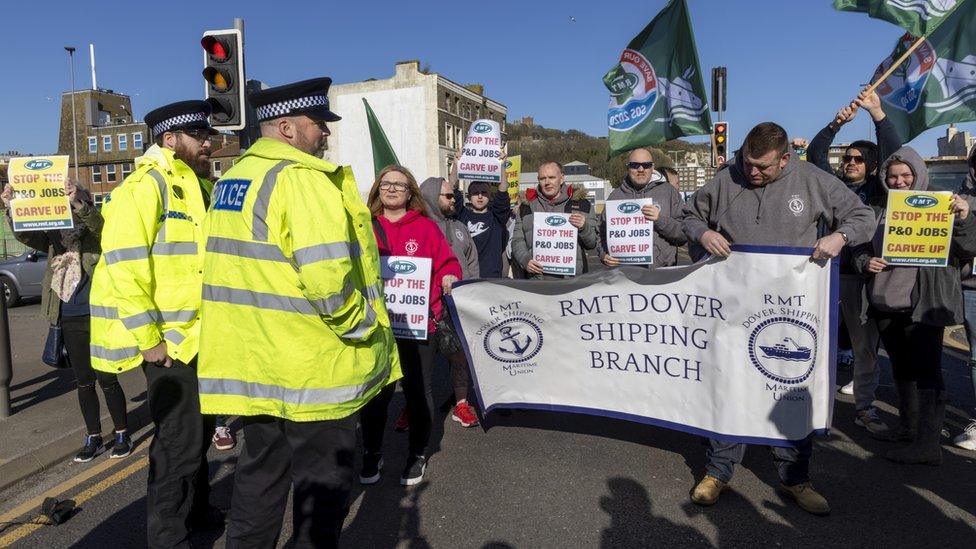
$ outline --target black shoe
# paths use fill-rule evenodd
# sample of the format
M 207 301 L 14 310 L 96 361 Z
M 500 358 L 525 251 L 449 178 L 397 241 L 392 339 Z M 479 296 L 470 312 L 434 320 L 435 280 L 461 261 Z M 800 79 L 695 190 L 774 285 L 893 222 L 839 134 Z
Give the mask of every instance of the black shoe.
M 133 444 L 129 435 L 127 432 L 116 432 L 114 443 L 110 456 L 111 459 L 118 459 L 126 457 L 131 454 L 133 448 Z
M 84 447 L 77 453 L 74 459 L 75 462 L 83 463 L 91 461 L 103 451 L 103 441 L 101 435 L 87 435 L 86 438 Z
M 218 530 L 224 527 L 225 521 L 225 513 L 213 505 L 208 505 L 204 511 L 200 512 L 192 511 L 187 521 L 187 528 L 191 531 L 207 531 Z
M 364 485 L 369 485 L 374 484 L 380 480 L 380 473 L 384 464 L 381 452 L 377 453 L 365 452 L 363 458 L 363 463 L 359 478 L 360 483 Z
M 427 458 L 422 455 L 411 455 L 408 459 L 407 463 L 400 480 L 401 485 L 408 486 L 416 485 L 423 481 L 424 476 L 427 465 Z

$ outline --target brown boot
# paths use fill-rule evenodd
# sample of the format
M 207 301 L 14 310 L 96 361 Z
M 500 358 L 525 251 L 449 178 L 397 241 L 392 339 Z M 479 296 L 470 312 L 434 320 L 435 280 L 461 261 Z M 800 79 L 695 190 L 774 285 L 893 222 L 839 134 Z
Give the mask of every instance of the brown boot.
M 889 451 L 886 455 L 887 459 L 900 463 L 914 464 L 941 465 L 942 461 L 941 435 L 945 412 L 946 396 L 945 391 L 927 390 L 919 390 L 918 432 L 913 442 L 907 446 Z
M 728 484 L 707 474 L 695 487 L 691 496 L 691 500 L 696 504 L 704 506 L 710 506 L 717 502 L 722 492 L 727 489 Z
M 806 511 L 812 514 L 820 516 L 828 515 L 830 512 L 829 504 L 825 498 L 813 489 L 812 484 L 810 481 L 792 486 L 780 485 L 781 489 L 793 497 L 799 506 Z

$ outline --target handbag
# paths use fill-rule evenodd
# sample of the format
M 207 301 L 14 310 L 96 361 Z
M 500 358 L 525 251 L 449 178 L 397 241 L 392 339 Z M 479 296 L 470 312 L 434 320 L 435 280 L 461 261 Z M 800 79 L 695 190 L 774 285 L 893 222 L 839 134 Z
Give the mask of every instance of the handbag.
M 435 351 L 442 356 L 448 357 L 463 350 L 460 341 L 453 324 L 448 318 L 442 318 L 435 323 L 435 330 L 432 337 Z
M 49 366 L 56 368 L 67 368 L 70 366 L 67 356 L 67 351 L 64 344 L 61 326 L 51 325 L 49 329 L 42 356 L 42 361 Z

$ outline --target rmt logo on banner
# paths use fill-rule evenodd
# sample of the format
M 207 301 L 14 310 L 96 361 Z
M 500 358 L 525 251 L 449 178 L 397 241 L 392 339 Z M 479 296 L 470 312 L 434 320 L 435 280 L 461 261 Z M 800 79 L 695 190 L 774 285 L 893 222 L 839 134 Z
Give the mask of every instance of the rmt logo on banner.
M 532 360 L 542 350 L 544 338 L 542 328 L 544 320 L 537 315 L 521 310 L 521 301 L 515 301 L 488 307 L 492 319 L 481 326 L 475 335 L 482 338 L 483 349 L 490 358 L 500 363 L 503 370 L 511 376 L 533 374 L 539 364 Z

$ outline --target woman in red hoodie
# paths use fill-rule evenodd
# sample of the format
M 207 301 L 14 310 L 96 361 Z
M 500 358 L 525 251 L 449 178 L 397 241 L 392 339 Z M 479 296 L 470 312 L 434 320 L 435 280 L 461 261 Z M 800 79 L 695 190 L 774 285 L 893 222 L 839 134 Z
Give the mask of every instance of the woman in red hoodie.
M 451 285 L 461 278 L 461 265 L 436 223 L 428 217 L 423 198 L 413 175 L 404 167 L 391 165 L 381 171 L 368 195 L 368 204 L 374 219 L 373 226 L 381 256 L 407 256 L 430 258 L 432 262 L 428 301 L 430 305 L 428 335 L 433 334 L 436 321 L 444 315 L 442 295 L 450 293 Z M 409 424 L 409 455 L 400 481 L 402 485 L 414 485 L 422 481 L 427 463 L 426 451 L 430 436 L 434 410 L 431 387 L 431 376 L 434 364 L 434 349 L 429 340 L 397 339 L 397 345 L 404 377 L 401 382 L 406 400 Z M 361 484 L 372 484 L 378 481 L 382 467 L 382 444 L 389 404 L 394 388 L 392 383 L 364 407 L 361 413 L 361 423 L 365 450 L 360 478 Z

